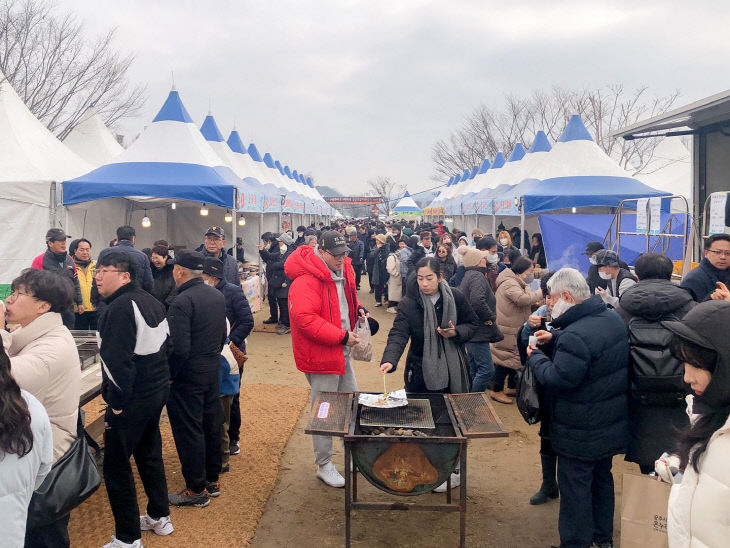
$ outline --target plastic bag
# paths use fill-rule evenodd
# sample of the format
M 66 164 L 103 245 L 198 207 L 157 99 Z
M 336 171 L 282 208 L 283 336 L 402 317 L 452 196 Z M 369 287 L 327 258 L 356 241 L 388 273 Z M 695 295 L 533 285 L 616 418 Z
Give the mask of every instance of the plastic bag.
M 359 338 L 359 343 L 351 347 L 350 352 L 352 360 L 371 362 L 373 357 L 372 340 L 369 323 L 366 319 L 362 318 L 356 322 L 355 328 L 353 331 Z
M 518 373 L 518 383 L 517 406 L 519 411 L 526 422 L 531 425 L 538 423 L 541 419 L 541 402 L 542 398 L 540 393 L 542 389 L 529 365 L 525 365 Z

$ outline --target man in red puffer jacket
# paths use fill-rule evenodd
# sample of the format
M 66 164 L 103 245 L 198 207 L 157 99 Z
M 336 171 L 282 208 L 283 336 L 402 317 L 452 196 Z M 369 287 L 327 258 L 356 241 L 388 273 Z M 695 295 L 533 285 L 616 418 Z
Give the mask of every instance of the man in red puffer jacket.
M 358 316 L 364 317 L 367 313 L 357 300 L 354 271 L 350 260 L 347 256 L 348 247 L 344 236 L 336 231 L 325 231 L 320 236 L 317 247 L 299 246 L 285 262 L 285 273 L 292 281 L 288 297 L 293 352 L 297 369 L 305 373 L 311 388 L 312 405 L 318 392 L 323 391 L 357 392 L 357 385 L 350 357 L 350 347 L 358 343 L 358 338 L 353 332 Z M 332 438 L 328 436 L 313 436 L 315 459 L 318 466 L 317 477 L 331 487 L 343 487 L 346 482 L 331 462 L 332 452 Z

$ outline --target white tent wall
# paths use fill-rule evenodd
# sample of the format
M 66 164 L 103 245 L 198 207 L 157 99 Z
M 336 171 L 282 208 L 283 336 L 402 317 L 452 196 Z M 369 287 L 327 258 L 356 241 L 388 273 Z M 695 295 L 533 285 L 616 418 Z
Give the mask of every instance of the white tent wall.
M 50 209 L 48 205 L 43 205 L 19 202 L 12 200 L 0 199 L 0 232 L 2 236 L 2 244 L 3 252 L 0 261 L 0 285 L 10 284 L 14 278 L 18 276 L 23 269 L 30 267 L 34 257 L 46 251 L 45 234 L 50 226 Z M 50 200 L 50 184 L 47 193 Z
M 123 225 L 127 224 L 127 215 L 128 201 L 122 198 L 112 198 L 68 206 L 60 208 L 58 213 L 59 225 L 63 227 L 69 236 L 75 239 L 83 237 L 89 240 L 92 246 L 92 257 L 96 257 L 100 251 L 106 247 L 111 240 L 116 238 L 116 228 Z

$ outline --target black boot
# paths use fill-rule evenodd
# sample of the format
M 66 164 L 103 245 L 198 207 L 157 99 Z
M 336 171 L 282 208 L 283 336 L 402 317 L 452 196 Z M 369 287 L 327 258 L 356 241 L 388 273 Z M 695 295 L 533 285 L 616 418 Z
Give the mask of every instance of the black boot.
M 548 502 L 548 499 L 554 499 L 558 498 L 559 494 L 556 478 L 556 456 L 541 454 L 542 472 L 543 479 L 542 484 L 538 492 L 533 495 L 530 499 L 530 505 L 540 505 Z

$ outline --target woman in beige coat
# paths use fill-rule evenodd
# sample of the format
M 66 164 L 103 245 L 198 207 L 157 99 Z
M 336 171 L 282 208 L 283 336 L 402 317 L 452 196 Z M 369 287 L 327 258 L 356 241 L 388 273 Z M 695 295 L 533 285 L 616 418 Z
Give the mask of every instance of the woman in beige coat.
M 402 298 L 402 279 L 401 270 L 400 249 L 406 247 L 405 241 L 398 241 L 399 249 L 390 252 L 386 262 L 386 269 L 389 275 L 388 286 L 388 305 L 387 312 L 396 314 L 398 304 Z
M 61 312 L 69 308 L 72 303 L 73 290 L 70 280 L 48 271 L 28 269 L 12 282 L 12 292 L 6 299 L 7 322 L 20 326 L 11 333 L 6 330 L 5 311 L 0 310 L 0 337 L 11 362 L 11 374 L 20 387 L 33 395 L 45 408 L 51 424 L 54 463 L 68 450 L 77 436 L 77 418 L 80 394 L 80 361 L 72 335 L 62 322 Z M 26 529 L 26 546 L 52 546 L 62 548 L 68 546 L 68 515 L 50 524 Z
M 517 333 L 531 314 L 532 306 L 541 302 L 543 297 L 541 290 L 531 290 L 529 286 L 533 279 L 533 263 L 527 257 L 518 257 L 509 268 L 503 270 L 497 278 L 496 303 L 497 324 L 504 337 L 502 341 L 492 344 L 492 353 L 495 369 L 493 380 L 493 390 L 491 394 L 492 399 L 500 403 L 510 404 L 513 400 L 508 396 L 516 394 L 516 370 L 522 367 L 517 347 Z M 505 378 L 509 378 L 507 391 L 503 391 Z

